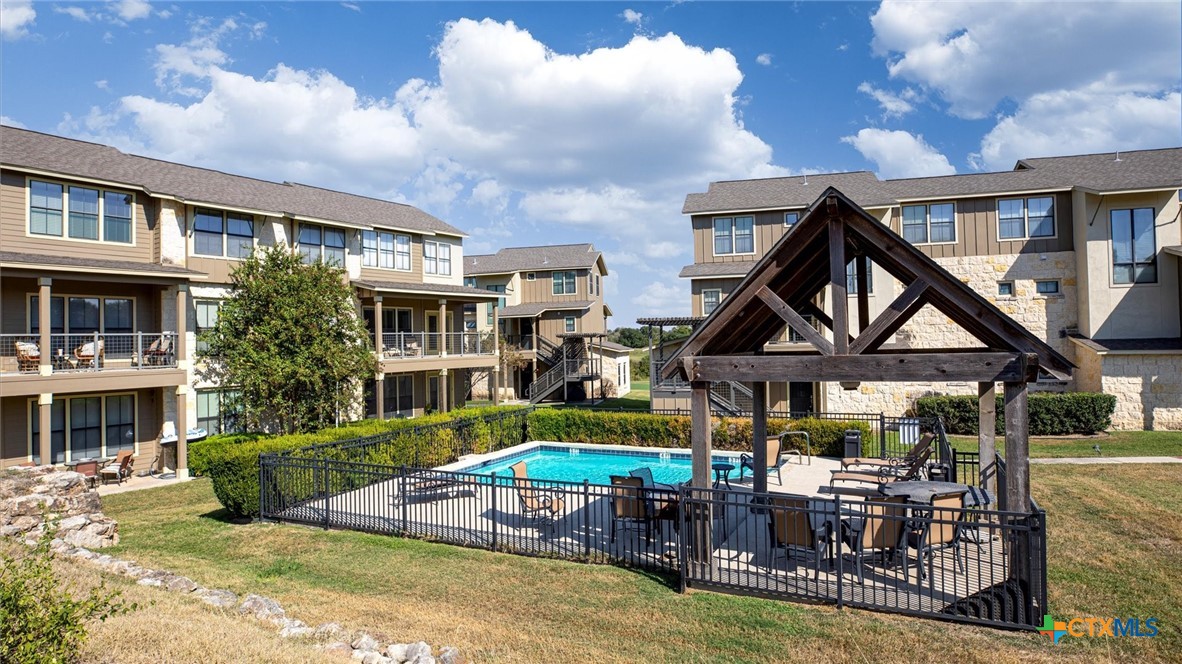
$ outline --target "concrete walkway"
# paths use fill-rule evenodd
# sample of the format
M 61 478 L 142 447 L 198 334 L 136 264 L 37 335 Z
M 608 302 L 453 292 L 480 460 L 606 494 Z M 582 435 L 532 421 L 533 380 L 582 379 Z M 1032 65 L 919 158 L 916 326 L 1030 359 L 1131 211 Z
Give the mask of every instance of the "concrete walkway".
M 1132 457 L 1085 457 L 1063 458 L 1030 458 L 1030 464 L 1069 464 L 1082 465 L 1105 464 L 1159 464 L 1182 463 L 1182 457 L 1173 457 L 1163 456 L 1159 457 L 1136 456 Z
M 144 475 L 140 476 L 134 475 L 118 484 L 99 484 L 96 489 L 101 496 L 175 485 L 189 480 L 192 478 L 177 479 L 174 473 L 170 472 L 153 476 Z

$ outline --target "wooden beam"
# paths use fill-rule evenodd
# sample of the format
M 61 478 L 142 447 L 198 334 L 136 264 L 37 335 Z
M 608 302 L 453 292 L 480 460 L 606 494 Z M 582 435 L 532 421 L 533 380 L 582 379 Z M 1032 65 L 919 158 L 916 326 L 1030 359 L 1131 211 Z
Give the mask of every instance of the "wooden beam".
M 868 297 L 869 280 L 868 273 L 868 259 L 865 254 L 859 254 L 855 259 L 855 273 L 857 290 L 858 322 L 859 335 L 863 332 L 870 323 Z
M 939 354 L 914 352 L 910 354 L 889 355 L 803 356 L 780 355 L 742 356 L 703 356 L 683 359 L 686 375 L 690 381 L 707 381 L 778 382 L 799 380 L 816 381 L 844 381 L 899 382 L 909 381 L 1026 382 L 1031 356 L 1022 353 L 1002 352 Z M 1036 356 L 1032 362 L 1037 366 Z
M 840 218 L 832 217 L 828 221 L 829 233 L 829 253 L 831 306 L 833 313 L 834 352 L 838 355 L 846 355 L 849 349 L 848 336 L 848 299 L 846 284 L 846 277 L 844 221 Z
M 979 485 L 992 492 L 996 493 L 996 443 L 995 438 L 996 416 L 996 384 L 992 382 L 982 382 L 978 384 L 979 406 L 979 464 L 980 472 Z
M 834 346 L 801 316 L 766 286 L 761 286 L 756 295 L 761 299 L 782 319 L 787 323 L 789 327 L 798 333 L 824 355 L 834 355 Z
M 810 300 L 799 307 L 800 314 L 812 316 L 817 320 L 825 327 L 831 331 L 833 330 L 833 322 L 832 318 L 813 302 Z M 854 340 L 854 337 L 847 334 L 847 339 L 851 344 Z
M 921 279 L 916 279 L 867 327 L 849 347 L 850 354 L 860 354 L 874 351 L 921 309 L 924 304 L 922 297 L 928 286 L 927 282 Z
M 1028 398 L 1026 381 L 1012 382 L 1007 381 L 1004 386 L 1005 414 L 1006 490 L 1004 510 L 1025 512 L 1030 509 L 1028 416 Z

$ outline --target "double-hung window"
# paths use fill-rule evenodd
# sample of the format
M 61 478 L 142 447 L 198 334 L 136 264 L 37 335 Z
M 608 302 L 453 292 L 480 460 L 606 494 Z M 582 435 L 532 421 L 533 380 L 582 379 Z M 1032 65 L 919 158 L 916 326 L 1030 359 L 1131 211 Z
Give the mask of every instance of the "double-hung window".
M 222 301 L 218 300 L 197 300 L 194 302 L 196 317 L 196 346 L 198 351 L 205 351 L 208 347 L 208 342 L 204 340 L 204 334 L 213 329 L 216 325 Z
M 29 221 L 31 234 L 56 236 L 60 237 L 62 233 L 63 201 L 63 188 L 60 184 L 31 180 L 30 185 L 30 212 Z
M 95 332 L 106 334 L 132 334 L 135 328 L 133 299 L 116 297 L 64 296 L 53 296 L 50 302 L 50 330 L 52 334 L 91 334 Z M 40 332 L 39 295 L 32 295 L 29 299 L 29 328 L 32 335 Z M 80 341 L 71 339 L 67 343 L 81 343 Z
M 132 243 L 132 195 L 117 192 L 106 191 L 103 198 L 103 221 L 104 225 L 103 236 L 106 241 L 125 243 Z
M 306 224 L 301 224 L 299 235 L 299 250 L 304 264 L 310 264 L 322 260 L 327 264 L 343 267 L 345 263 L 345 233 L 343 229 Z
M 68 234 L 70 238 L 99 240 L 99 191 L 94 189 L 72 186 L 68 188 L 69 200 L 69 211 Z
M 444 242 L 424 241 L 424 272 L 428 274 L 451 275 L 451 245 Z
M 402 263 L 403 251 L 405 249 L 405 266 L 398 265 L 397 269 L 409 270 L 409 237 L 385 232 L 367 230 L 362 233 L 362 247 L 363 265 L 369 267 L 379 267 L 387 269 L 395 269 L 396 263 Z
M 39 407 L 36 400 L 30 400 L 29 453 L 35 463 L 61 463 L 73 459 L 113 456 L 122 451 L 135 451 L 136 437 L 136 397 L 132 394 L 115 394 L 111 395 L 63 398 L 55 397 L 51 405 L 51 446 L 51 459 L 43 461 L 40 457 L 40 426 Z
M 910 205 L 902 207 L 902 229 L 904 239 L 913 244 L 936 243 L 948 243 L 956 241 L 955 209 L 953 202 L 927 205 Z
M 1054 198 L 1050 196 L 1042 197 L 1003 199 L 998 200 L 998 235 L 1000 240 L 1017 240 L 1029 238 L 1043 238 L 1055 236 Z
M 576 331 L 576 320 L 574 316 L 566 316 L 564 319 L 564 330 L 568 333 L 572 333 Z
M 243 213 L 227 212 L 204 208 L 196 208 L 194 215 L 194 253 L 198 255 L 219 257 L 242 258 L 249 256 L 254 250 L 254 217 Z
M 494 305 L 491 301 L 486 304 L 486 324 L 490 326 L 494 323 L 494 319 L 493 313 Z M 507 289 L 507 285 L 486 285 L 485 290 L 498 293 L 506 293 Z M 501 309 L 505 308 L 506 298 L 498 298 L 496 306 Z
M 714 255 L 724 255 L 754 253 L 753 216 L 717 218 L 713 220 L 714 245 Z
M 1135 208 L 1110 210 L 1110 221 L 1112 240 L 1113 284 L 1122 284 L 1156 283 L 1157 279 L 1156 264 L 1156 245 L 1153 208 Z
M 197 208 L 194 215 L 194 254 L 208 256 L 223 256 L 223 240 L 224 220 L 221 212 L 202 208 Z
M 552 295 L 571 295 L 576 294 L 576 271 L 556 271 L 552 273 Z
M 133 195 L 127 193 L 34 180 L 29 180 L 28 232 L 33 235 L 62 237 L 64 229 L 67 238 L 125 244 L 132 244 Z
M 243 430 L 240 411 L 237 405 L 238 392 L 234 390 L 211 389 L 196 391 L 197 405 L 197 426 L 205 430 L 210 434 L 237 433 Z
M 703 314 L 708 316 L 717 308 L 721 301 L 721 289 L 708 289 L 702 291 L 703 305 Z

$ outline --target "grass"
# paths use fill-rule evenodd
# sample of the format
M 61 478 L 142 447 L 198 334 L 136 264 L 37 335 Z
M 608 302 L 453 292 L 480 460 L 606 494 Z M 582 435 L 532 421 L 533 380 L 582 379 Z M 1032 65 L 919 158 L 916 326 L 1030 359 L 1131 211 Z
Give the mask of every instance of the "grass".
M 1031 437 L 1029 445 L 1031 458 L 1078 457 L 1097 457 L 1093 445 L 1100 445 L 1102 457 L 1139 456 L 1182 456 L 1182 431 L 1118 431 L 1092 436 L 1054 437 Z M 977 436 L 949 436 L 950 443 L 957 451 L 974 452 L 978 450 Z M 996 448 L 1004 454 L 1004 436 L 998 435 L 996 442 Z
M 669 578 L 616 568 L 521 557 L 398 538 L 270 524 L 235 525 L 225 521 L 206 480 L 103 498 L 105 510 L 119 521 L 123 541 L 114 553 L 190 576 L 203 585 L 278 598 L 292 616 L 313 624 L 335 620 L 350 629 L 367 629 L 395 640 L 424 639 L 431 643 L 456 645 L 475 660 L 512 662 L 655 661 L 1076 661 L 1168 661 L 1181 652 L 1182 582 L 1175 563 L 1182 552 L 1182 492 L 1173 469 L 1161 466 L 1067 467 L 1043 467 L 1032 470 L 1036 495 L 1049 513 L 1051 602 L 1054 615 L 1060 619 L 1076 615 L 1158 617 L 1164 632 L 1155 639 L 1075 639 L 1055 647 L 1044 637 L 883 614 L 703 592 L 676 593 Z M 208 660 L 228 659 L 238 643 L 215 644 L 201 618 L 202 630 L 180 629 L 166 619 L 155 630 L 156 639 L 187 645 Z M 217 629 L 225 616 L 201 606 Z M 140 651 L 142 639 L 128 647 Z

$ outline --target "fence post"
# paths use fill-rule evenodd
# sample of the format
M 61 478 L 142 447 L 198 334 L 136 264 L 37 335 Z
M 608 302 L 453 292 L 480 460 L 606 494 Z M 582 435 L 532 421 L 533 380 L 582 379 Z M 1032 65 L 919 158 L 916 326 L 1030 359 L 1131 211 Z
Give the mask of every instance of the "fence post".
M 329 484 L 329 476 L 328 459 L 326 455 L 322 460 L 322 484 L 324 499 L 324 512 L 323 527 L 326 531 L 330 526 L 330 518 L 329 503 L 330 499 Z
M 589 557 L 591 550 L 591 532 L 590 523 L 588 518 L 584 518 L 584 541 L 585 555 Z M 589 500 L 589 480 L 584 478 L 583 487 L 583 492 L 584 504 L 583 506 L 584 514 L 591 515 Z
M 497 505 L 497 475 L 495 471 L 490 474 L 491 480 L 491 512 L 492 516 L 491 551 L 497 551 L 497 537 L 498 533 L 497 526 L 497 516 L 498 512 Z
M 400 490 L 399 488 L 400 504 L 401 530 L 404 537 L 408 534 L 408 509 L 406 487 L 406 466 L 404 463 L 400 468 Z
M 840 495 L 834 495 L 835 520 L 832 522 L 839 531 L 834 534 L 836 541 L 837 583 L 837 607 L 840 611 L 844 606 L 844 586 L 843 557 L 841 553 L 841 535 L 840 531 L 841 525 L 841 500 Z
M 260 455 L 259 474 L 259 522 L 265 522 L 269 506 L 266 498 L 267 494 L 266 466 L 268 461 L 267 455 Z
M 678 485 L 678 503 L 677 512 L 678 526 L 675 530 L 676 546 L 679 568 L 679 592 L 684 594 L 687 588 L 686 577 L 687 570 L 685 544 L 684 536 L 687 529 L 686 516 L 686 502 L 689 490 L 683 485 Z
M 881 411 L 878 416 L 878 424 L 880 443 L 880 458 L 885 459 L 887 456 L 887 451 L 885 416 Z
M 134 364 L 137 369 L 143 369 L 144 359 L 145 359 L 142 351 L 142 331 L 138 331 L 135 337 Z

